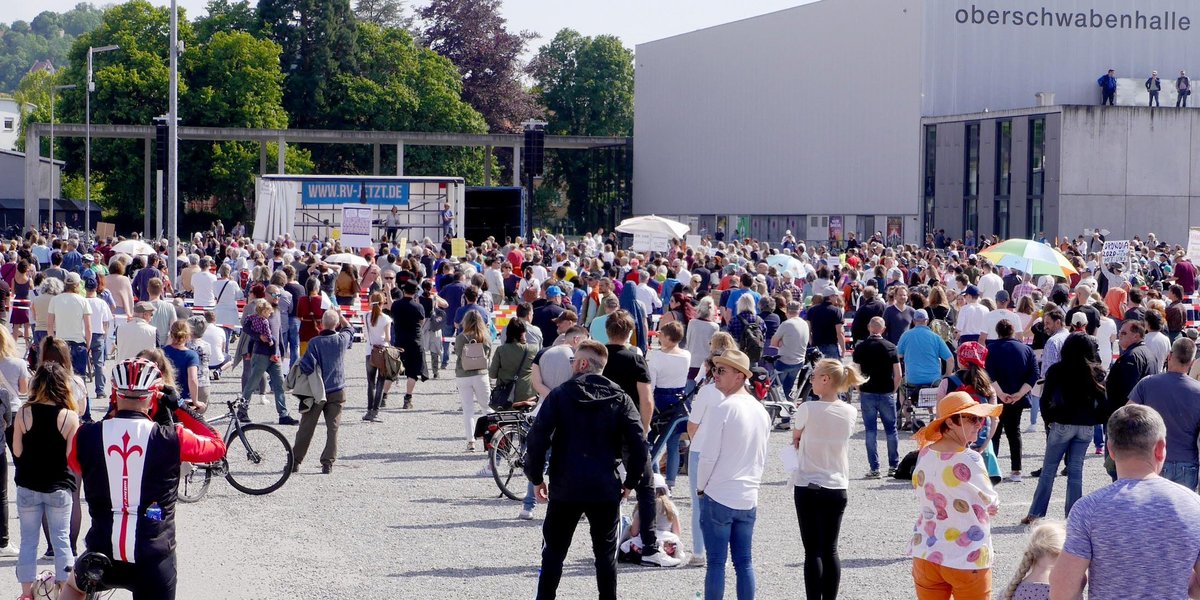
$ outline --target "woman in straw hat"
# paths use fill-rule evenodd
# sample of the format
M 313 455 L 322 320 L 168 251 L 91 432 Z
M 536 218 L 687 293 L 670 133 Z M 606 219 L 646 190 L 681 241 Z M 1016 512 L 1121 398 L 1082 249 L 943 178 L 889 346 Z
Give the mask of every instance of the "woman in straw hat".
M 978 452 L 968 449 L 976 440 L 985 419 L 998 416 L 1000 405 L 981 404 L 964 392 L 952 392 L 938 402 L 936 418 L 913 436 L 921 447 L 913 473 L 913 485 L 916 490 L 920 511 L 907 552 L 913 559 L 912 571 L 918 600 L 944 599 L 951 595 L 958 600 L 990 599 L 992 556 L 989 519 L 999 510 L 999 499 L 992 487 L 983 459 Z

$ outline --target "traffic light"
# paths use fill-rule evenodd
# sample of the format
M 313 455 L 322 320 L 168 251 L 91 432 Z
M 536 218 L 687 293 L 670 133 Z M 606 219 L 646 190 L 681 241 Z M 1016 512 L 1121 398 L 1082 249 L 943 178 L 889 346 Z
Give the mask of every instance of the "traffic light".
M 541 178 L 544 170 L 544 149 L 545 135 L 544 124 L 527 124 L 524 134 L 524 144 L 523 153 L 526 175 L 531 178 Z

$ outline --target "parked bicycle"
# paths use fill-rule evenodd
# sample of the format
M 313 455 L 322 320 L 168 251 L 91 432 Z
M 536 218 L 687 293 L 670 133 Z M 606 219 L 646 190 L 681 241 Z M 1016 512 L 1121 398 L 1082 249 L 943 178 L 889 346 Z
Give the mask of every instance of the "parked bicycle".
M 292 472 L 294 459 L 292 447 L 283 434 L 268 425 L 255 423 L 243 424 L 237 418 L 237 411 L 246 409 L 248 402 L 241 398 L 227 401 L 228 414 L 207 421 L 210 427 L 228 420 L 227 430 L 225 435 L 226 455 L 220 461 L 204 464 L 182 462 L 178 498 L 182 502 L 196 502 L 204 496 L 214 476 L 224 476 L 235 489 L 249 495 L 264 495 L 279 489 L 287 480 Z
M 482 418 L 488 419 L 487 434 L 484 439 L 488 454 L 494 480 L 503 495 L 514 500 L 524 500 L 528 481 L 524 472 L 528 436 L 534 419 L 528 411 L 497 411 Z

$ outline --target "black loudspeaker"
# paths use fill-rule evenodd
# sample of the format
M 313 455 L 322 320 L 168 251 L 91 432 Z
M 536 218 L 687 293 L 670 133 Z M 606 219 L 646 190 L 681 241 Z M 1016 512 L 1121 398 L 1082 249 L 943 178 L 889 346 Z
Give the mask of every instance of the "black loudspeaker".
M 514 238 L 520 234 L 523 189 L 513 187 L 485 188 L 479 187 L 468 187 L 465 194 L 465 209 L 464 216 L 465 238 L 478 243 L 493 235 L 498 242 L 503 243 L 506 237 Z
M 169 127 L 166 119 L 155 119 L 155 133 L 157 168 L 165 171 L 168 161 L 168 149 Z
M 541 178 L 544 170 L 544 153 L 545 131 L 540 125 L 525 129 L 523 154 L 526 176 L 533 178 Z

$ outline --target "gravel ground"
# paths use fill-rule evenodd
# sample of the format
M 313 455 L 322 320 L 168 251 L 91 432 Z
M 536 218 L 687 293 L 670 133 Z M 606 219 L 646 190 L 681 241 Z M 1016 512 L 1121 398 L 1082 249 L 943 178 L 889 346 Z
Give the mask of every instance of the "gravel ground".
M 516 520 L 521 503 L 500 498 L 493 480 L 474 475 L 485 464 L 485 452 L 466 453 L 457 389 L 444 370 L 443 378 L 418 385 L 414 410 L 399 410 L 401 394 L 392 393 L 381 424 L 360 421 L 365 408 L 365 354 L 358 344 L 347 359 L 349 393 L 340 436 L 340 457 L 332 475 L 322 475 L 317 461 L 324 439 L 321 425 L 301 472 L 267 497 L 242 495 L 223 481 L 215 481 L 201 503 L 178 506 L 179 597 L 228 599 L 385 597 L 390 598 L 533 598 L 539 562 L 541 505 L 533 522 Z M 861 426 L 851 445 L 851 497 L 841 532 L 842 598 L 913 598 L 909 566 L 903 552 L 917 509 L 911 486 L 903 482 L 860 479 L 867 469 Z M 776 453 L 790 438 L 783 432 L 773 434 L 759 505 L 754 548 L 759 598 L 798 598 L 803 587 L 803 553 L 790 489 Z M 1003 507 L 993 526 L 996 590 L 1002 589 L 1012 575 L 1024 546 L 1024 528 L 1017 524 L 1026 512 L 1037 481 L 1027 478 L 1024 482 L 1000 484 Z M 632 599 L 692 598 L 703 586 L 704 568 L 655 569 L 622 565 L 619 571 L 619 596 Z M 595 586 L 586 523 L 578 527 L 560 588 L 560 598 L 594 598 Z M 1039 433 L 1025 433 L 1025 472 L 1040 467 L 1045 438 Z M 1099 457 L 1089 454 L 1085 467 L 1085 493 L 1108 482 Z M 676 501 L 683 517 L 685 541 L 690 541 L 690 504 L 685 476 L 679 476 Z M 1049 515 L 1061 519 L 1066 480 L 1060 477 Z M 215 383 L 216 399 L 234 397 L 236 376 Z M 274 422 L 274 408 L 255 404 L 250 411 L 255 421 Z M 14 545 L 20 540 L 10 486 L 10 523 Z M 901 456 L 916 445 L 902 434 Z M 729 566 L 727 597 L 733 598 L 733 572 Z M 1008 468 L 1007 444 L 1002 445 L 1001 466 Z M 1 559 L 0 566 L 14 567 L 16 559 Z M 294 439 L 295 427 L 282 428 L 289 439 Z M 886 455 L 881 433 L 880 452 Z M 44 560 L 39 568 L 53 568 Z M 113 598 L 129 598 L 120 591 Z

